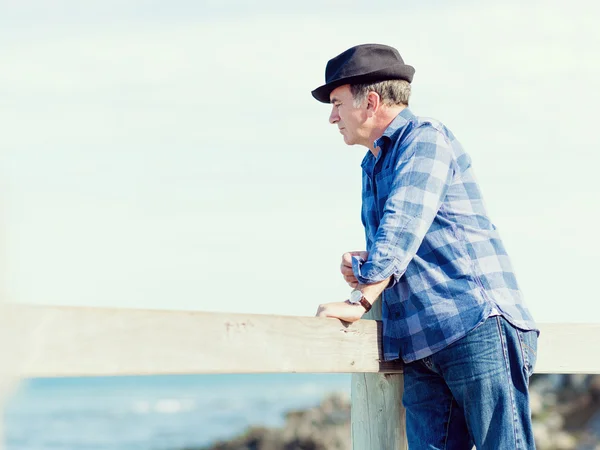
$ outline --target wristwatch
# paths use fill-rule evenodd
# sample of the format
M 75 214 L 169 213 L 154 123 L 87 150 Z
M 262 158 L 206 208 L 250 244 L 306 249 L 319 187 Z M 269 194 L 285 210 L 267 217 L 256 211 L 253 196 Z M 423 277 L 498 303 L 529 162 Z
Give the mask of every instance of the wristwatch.
M 349 300 L 351 304 L 361 304 L 365 309 L 367 313 L 370 310 L 372 306 L 370 302 L 366 299 L 360 290 L 356 289 L 355 289 L 351 292 Z

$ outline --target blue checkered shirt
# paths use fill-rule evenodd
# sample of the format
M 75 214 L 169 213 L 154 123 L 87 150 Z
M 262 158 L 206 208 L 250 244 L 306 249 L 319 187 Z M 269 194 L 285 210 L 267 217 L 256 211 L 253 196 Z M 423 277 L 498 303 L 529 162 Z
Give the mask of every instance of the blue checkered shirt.
M 366 261 L 357 257 L 353 258 L 353 272 L 360 283 L 371 284 L 392 276 L 390 284 L 382 294 L 383 349 L 385 361 L 400 358 L 409 362 L 429 356 L 459 339 L 487 318 L 494 308 L 516 327 L 526 330 L 538 330 L 523 300 L 511 263 L 496 228 L 488 217 L 469 157 L 451 132 L 440 121 L 414 116 L 407 107 L 393 121 L 374 145 L 380 149 L 377 158 L 369 151 L 363 160 L 362 219 L 365 228 L 368 257 Z

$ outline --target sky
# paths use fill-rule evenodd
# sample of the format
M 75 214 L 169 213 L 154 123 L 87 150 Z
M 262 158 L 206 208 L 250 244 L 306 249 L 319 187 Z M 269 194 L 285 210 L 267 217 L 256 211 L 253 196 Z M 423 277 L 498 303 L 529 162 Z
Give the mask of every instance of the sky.
M 20 2 L 6 1 L 0 19 L 0 192 L 2 199 L 4 290 L 9 301 L 34 304 L 207 311 L 312 316 L 320 303 L 345 300 L 350 290 L 338 273 L 341 254 L 365 247 L 360 215 L 360 163 L 367 149 L 347 146 L 328 120 L 329 106 L 314 101 L 309 91 L 324 83 L 325 62 L 355 44 L 373 42 L 396 46 L 407 63 L 416 67 L 410 108 L 415 114 L 436 118 L 448 126 L 470 154 L 491 217 L 504 240 L 529 307 L 538 322 L 599 322 L 600 312 L 594 281 L 597 275 L 599 191 L 596 176 L 600 162 L 596 107 L 600 101 L 598 5 L 591 1 L 402 2 L 304 1 L 97 1 Z

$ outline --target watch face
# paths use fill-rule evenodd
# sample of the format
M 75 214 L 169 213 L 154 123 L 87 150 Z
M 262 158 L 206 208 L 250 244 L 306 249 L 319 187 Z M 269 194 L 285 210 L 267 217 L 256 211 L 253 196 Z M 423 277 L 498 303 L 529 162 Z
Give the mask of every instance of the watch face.
M 359 290 L 353 290 L 350 295 L 350 302 L 353 303 L 359 303 L 361 298 L 362 298 L 362 292 Z

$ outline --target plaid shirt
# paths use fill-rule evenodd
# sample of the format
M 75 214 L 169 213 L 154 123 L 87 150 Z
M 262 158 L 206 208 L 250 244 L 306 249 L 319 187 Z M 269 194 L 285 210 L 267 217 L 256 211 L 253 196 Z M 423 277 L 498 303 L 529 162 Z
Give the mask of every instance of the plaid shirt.
M 451 132 L 437 120 L 415 117 L 407 107 L 393 121 L 375 144 L 381 150 L 376 158 L 369 150 L 363 161 L 362 219 L 366 234 L 368 260 L 353 258 L 353 271 L 360 284 L 371 284 L 393 276 L 390 284 L 382 294 L 383 346 L 385 361 L 402 357 L 405 363 L 429 356 L 461 338 L 488 317 L 494 308 L 516 327 L 526 330 L 536 329 L 536 325 L 523 301 L 512 267 L 497 230 L 488 217 L 469 157 Z

